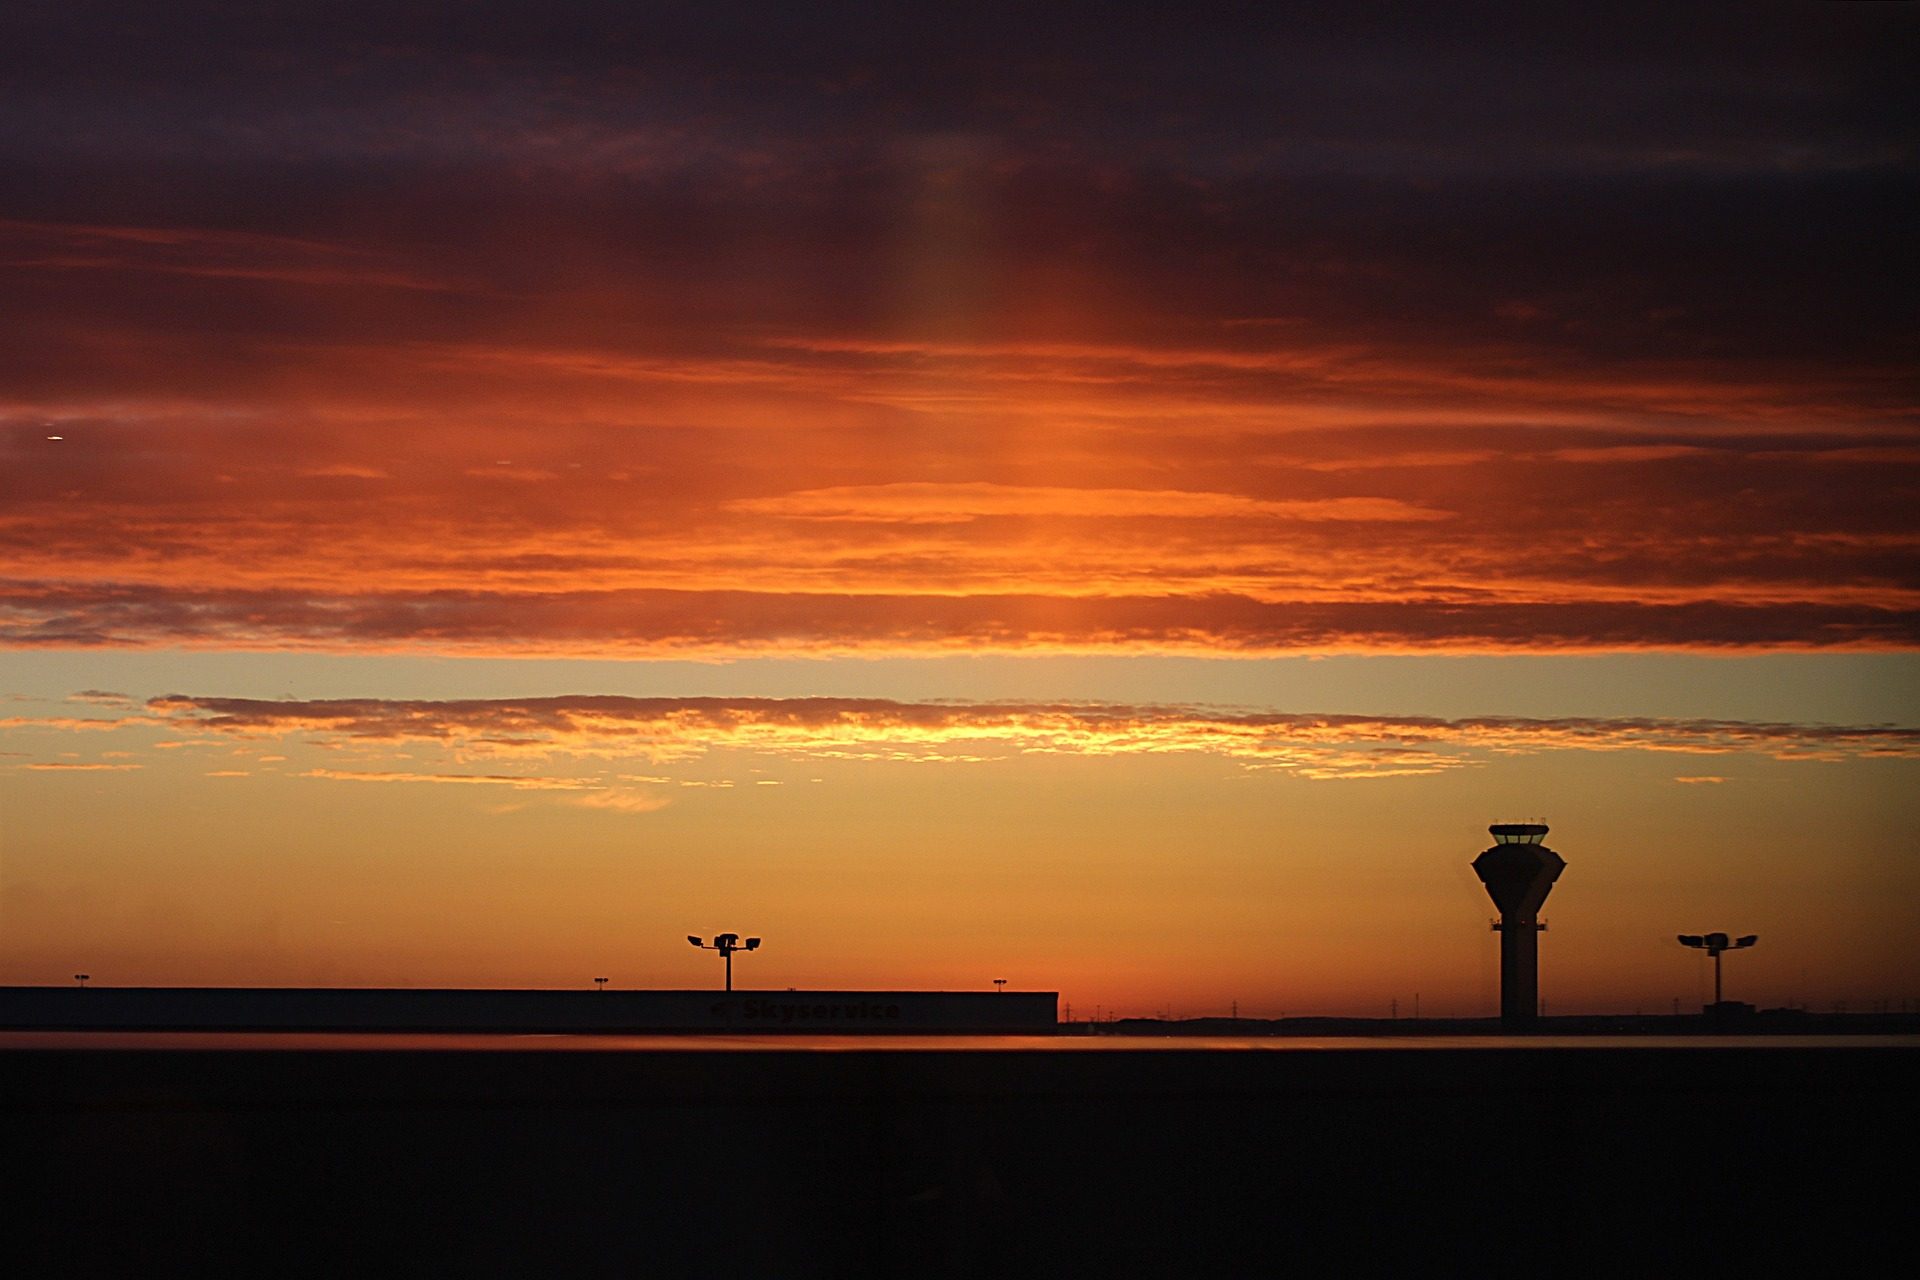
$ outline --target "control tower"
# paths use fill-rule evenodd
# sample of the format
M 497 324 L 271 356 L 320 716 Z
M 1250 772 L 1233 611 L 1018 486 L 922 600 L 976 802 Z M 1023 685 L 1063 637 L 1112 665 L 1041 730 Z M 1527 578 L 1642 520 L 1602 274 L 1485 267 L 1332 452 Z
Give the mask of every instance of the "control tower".
M 1545 928 L 1537 913 L 1566 864 L 1559 855 L 1541 843 L 1549 828 L 1545 823 L 1509 823 L 1489 826 L 1496 843 L 1478 855 L 1471 865 L 1501 913 L 1491 927 L 1501 935 L 1501 1014 L 1504 1027 L 1510 1031 L 1532 1026 L 1538 1015 L 1538 934 Z

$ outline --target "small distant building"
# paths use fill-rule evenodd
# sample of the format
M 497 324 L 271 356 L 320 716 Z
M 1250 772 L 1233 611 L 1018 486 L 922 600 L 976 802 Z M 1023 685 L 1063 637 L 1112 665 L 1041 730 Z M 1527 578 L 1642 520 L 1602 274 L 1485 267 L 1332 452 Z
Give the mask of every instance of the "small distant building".
M 1058 1028 L 1056 992 L 551 990 L 335 988 L 106 988 L 0 987 L 0 1029 L 502 1032 L 506 1033 L 892 1033 L 1051 1034 Z

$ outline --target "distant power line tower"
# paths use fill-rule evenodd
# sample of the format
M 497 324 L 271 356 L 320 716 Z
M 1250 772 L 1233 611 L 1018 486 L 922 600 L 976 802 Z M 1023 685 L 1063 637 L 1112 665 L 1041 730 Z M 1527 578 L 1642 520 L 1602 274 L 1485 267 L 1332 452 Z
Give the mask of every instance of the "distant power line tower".
M 1549 829 L 1545 823 L 1510 823 L 1489 826 L 1496 843 L 1478 855 L 1471 866 L 1502 914 L 1491 926 L 1501 937 L 1501 1015 L 1503 1025 L 1510 1030 L 1533 1026 L 1539 1014 L 1538 935 L 1546 926 L 1538 919 L 1538 911 L 1566 864 L 1563 858 L 1540 842 Z
M 1728 950 L 1749 948 L 1757 942 L 1757 935 L 1748 935 L 1730 940 L 1729 935 L 1723 932 L 1716 932 L 1704 935 L 1679 935 L 1678 940 L 1683 946 L 1705 950 L 1714 962 L 1715 985 L 1714 992 L 1714 1006 L 1722 1004 L 1722 978 L 1721 965 L 1723 953 Z

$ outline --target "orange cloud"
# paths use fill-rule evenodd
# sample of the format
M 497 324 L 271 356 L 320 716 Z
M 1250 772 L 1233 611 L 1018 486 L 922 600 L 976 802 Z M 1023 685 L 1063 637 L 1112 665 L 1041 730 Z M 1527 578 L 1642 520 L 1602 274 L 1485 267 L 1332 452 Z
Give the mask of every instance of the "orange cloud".
M 24 765 L 27 770 L 42 771 L 72 771 L 89 772 L 138 770 L 145 767 L 140 763 L 79 763 L 57 762 L 35 762 Z
M 1451 513 L 1431 510 L 1391 498 L 1349 497 L 1288 501 L 1259 500 L 1240 495 L 1160 490 L 1076 489 L 1053 486 L 1012 486 L 981 482 L 968 484 L 903 483 L 810 490 L 761 499 L 738 499 L 726 504 L 729 510 L 805 519 L 917 523 L 966 522 L 988 517 L 1126 518 L 1147 517 L 1196 519 L 1269 517 L 1284 520 L 1358 522 L 1403 522 L 1447 519 Z
M 577 790 L 589 784 L 580 780 L 522 775 L 491 775 L 451 774 L 393 771 L 349 771 L 326 769 L 311 769 L 298 776 L 330 780 L 378 783 L 414 783 L 497 786 L 528 790 Z
M 621 790 L 607 790 L 587 793 L 573 798 L 570 802 L 584 807 L 623 813 L 645 813 L 656 812 L 671 805 L 671 797 L 655 793 Z
M 1032 754 L 1109 755 L 1200 753 L 1316 779 L 1398 776 L 1463 768 L 1492 756 L 1566 750 L 1645 751 L 1699 755 L 1753 754 L 1783 760 L 1836 760 L 1866 757 L 1920 758 L 1920 730 L 1878 726 L 1855 727 L 1690 720 L 1486 717 L 1461 719 L 1222 712 L 1189 707 L 1058 703 L 951 704 L 841 698 L 767 699 L 574 697 L 516 700 L 417 701 L 353 700 L 296 702 L 180 697 L 154 699 L 150 706 L 180 729 L 225 735 L 288 736 L 351 743 L 430 742 L 472 757 L 639 757 L 660 762 L 687 761 L 720 749 L 826 759 L 963 762 Z M 436 781 L 576 789 L 593 785 L 575 778 L 529 780 L 519 775 L 351 773 L 315 769 L 308 776 L 374 781 Z
M 0 717 L 0 729 L 44 729 L 83 732 L 107 732 L 131 726 L 160 724 L 165 722 L 141 715 L 105 717 L 43 716 L 17 717 Z

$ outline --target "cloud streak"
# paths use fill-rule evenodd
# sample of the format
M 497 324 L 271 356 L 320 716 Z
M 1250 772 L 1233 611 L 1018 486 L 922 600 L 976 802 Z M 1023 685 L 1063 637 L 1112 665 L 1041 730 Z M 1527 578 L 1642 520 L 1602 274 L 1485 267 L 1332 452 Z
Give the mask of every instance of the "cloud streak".
M 29 762 L 22 767 L 34 771 L 57 772 L 109 772 L 138 770 L 145 767 L 141 764 L 125 762 L 112 763 L 98 762 Z
M 812 759 L 973 762 L 1036 755 L 1107 756 L 1199 754 L 1316 779 L 1399 776 L 1443 772 L 1497 757 L 1553 751 L 1641 751 L 1703 756 L 1746 754 L 1778 760 L 1920 759 L 1920 730 L 1891 726 L 1840 726 L 1642 718 L 1441 718 L 1232 712 L 1184 706 L 1063 703 L 911 703 L 876 699 L 642 698 L 599 696 L 457 701 L 357 700 L 281 701 L 178 696 L 152 700 L 149 708 L 180 732 L 371 746 L 426 742 L 472 758 L 639 758 L 661 763 L 687 762 L 723 750 Z M 376 781 L 439 781 L 564 789 L 587 785 L 573 778 L 544 783 L 517 776 L 316 771 L 307 776 Z
M 1471 591 L 1397 602 L 1270 601 L 1222 591 L 1195 596 L 883 595 L 648 591 L 491 593 L 472 591 L 335 595 L 280 592 L 149 591 L 133 587 L 53 588 L 37 583 L 0 611 L 0 640 L 17 647 L 111 647 L 168 645 L 229 648 L 627 657 L 729 656 L 747 652 L 880 653 L 1023 652 L 1083 653 L 1112 651 L 1251 655 L 1314 651 L 1592 652 L 1623 648 L 1693 650 L 1910 648 L 1920 643 L 1920 612 L 1899 598 L 1887 605 L 1816 602 L 1640 604 L 1630 601 L 1476 601 Z
M 965 522 L 994 517 L 1089 519 L 1161 518 L 1170 519 L 1268 518 L 1288 521 L 1411 522 L 1447 519 L 1451 513 L 1423 508 L 1396 499 L 1361 496 L 1292 501 L 1257 500 L 1240 495 L 1160 490 L 1074 489 L 1051 486 L 1014 486 L 984 483 L 960 484 L 897 483 L 801 491 L 769 498 L 735 500 L 727 504 L 729 510 L 801 519 L 913 524 Z
M 406 783 L 499 786 L 513 789 L 546 791 L 555 790 L 566 791 L 579 790 L 591 784 L 580 780 L 524 775 L 489 775 L 392 771 L 372 771 L 313 769 L 300 773 L 301 777 L 340 781 L 374 783 Z

